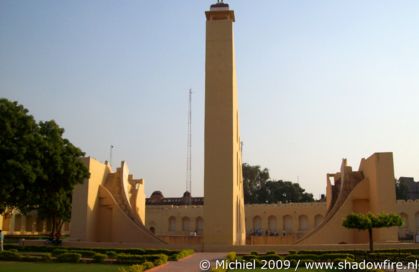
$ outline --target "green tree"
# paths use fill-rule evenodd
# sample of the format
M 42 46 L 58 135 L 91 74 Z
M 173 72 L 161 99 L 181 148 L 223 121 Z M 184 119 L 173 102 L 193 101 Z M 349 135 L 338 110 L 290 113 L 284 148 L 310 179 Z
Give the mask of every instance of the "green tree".
M 313 202 L 314 200 L 313 195 L 305 192 L 305 189 L 301 188 L 299 184 L 288 181 L 278 180 L 280 181 L 268 181 L 266 185 L 267 189 L 267 202 L 271 203 L 284 202 Z
M 71 196 L 74 186 L 89 176 L 88 171 L 80 159 L 84 154 L 80 149 L 71 144 L 69 140 L 63 138 L 64 129 L 60 128 L 54 121 L 40 122 L 39 125 L 23 106 L 5 99 L 0 99 L 0 213 L 7 208 L 18 208 L 23 214 L 36 209 L 41 217 L 51 220 L 53 228 L 51 234 L 59 233 L 64 222 L 69 221 L 71 214 Z
M 71 217 L 71 199 L 74 186 L 83 182 L 89 175 L 88 171 L 80 159 L 84 154 L 80 149 L 71 144 L 69 140 L 63 138 L 64 129 L 60 128 L 54 121 L 40 122 L 38 131 L 42 137 L 43 141 L 40 148 L 44 156 L 42 161 L 43 165 L 43 175 L 37 178 L 36 183 L 39 189 L 35 194 L 41 197 L 37 210 L 40 217 L 51 221 L 52 225 L 51 236 L 60 235 L 62 226 L 65 222 L 69 222 Z
M 28 114 L 28 110 L 16 102 L 12 102 L 6 99 L 0 99 L 0 213 L 4 212 L 7 206 L 17 208 L 24 212 L 33 209 L 37 204 L 38 198 L 32 194 L 31 188 L 34 188 L 37 177 L 42 175 L 42 165 L 41 161 L 42 155 L 38 149 L 39 144 L 41 140 L 39 133 L 39 128 L 36 122 L 32 116 Z
M 372 253 L 374 249 L 373 244 L 373 228 L 385 228 L 390 227 L 401 226 L 403 223 L 402 219 L 399 215 L 395 214 L 384 214 L 384 213 L 376 215 L 369 213 L 368 214 L 352 213 L 345 218 L 343 222 L 343 226 L 350 229 L 368 230 L 369 238 L 369 248 Z
M 405 180 L 396 180 L 396 199 L 399 200 L 407 200 L 408 198 L 408 194 L 409 190 Z
M 252 166 L 246 163 L 242 164 L 243 180 L 244 195 L 245 203 L 259 203 L 263 197 L 262 192 L 266 191 L 266 182 L 270 179 L 268 168 L 264 168 L 262 171 L 260 166 Z
M 314 202 L 313 195 L 305 192 L 305 189 L 301 188 L 299 184 L 288 181 L 278 180 L 280 181 L 270 180 L 269 170 L 265 168 L 262 170 L 260 166 L 254 166 L 244 163 L 243 166 L 243 182 L 245 203 L 266 203 L 289 202 Z

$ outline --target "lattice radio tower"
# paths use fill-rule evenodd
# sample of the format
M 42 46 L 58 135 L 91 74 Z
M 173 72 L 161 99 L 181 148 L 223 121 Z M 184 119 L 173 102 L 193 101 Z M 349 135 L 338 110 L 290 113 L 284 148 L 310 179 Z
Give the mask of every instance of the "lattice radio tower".
M 191 170 L 192 162 L 192 149 L 191 151 L 192 143 L 192 91 L 193 90 L 189 89 L 189 95 L 188 114 L 188 118 L 187 139 L 187 156 L 186 177 L 186 191 L 190 192 L 192 195 L 192 187 L 191 189 L 192 183 L 192 177 Z

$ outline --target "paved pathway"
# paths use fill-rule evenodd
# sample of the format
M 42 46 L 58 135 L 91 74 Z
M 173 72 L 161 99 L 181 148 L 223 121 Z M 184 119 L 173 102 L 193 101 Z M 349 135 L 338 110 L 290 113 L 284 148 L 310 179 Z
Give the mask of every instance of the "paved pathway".
M 228 253 L 199 253 L 194 254 L 179 261 L 175 262 L 171 262 L 159 268 L 151 270 L 154 272 L 193 272 L 210 271 L 208 270 L 200 270 L 200 264 L 203 260 L 207 260 L 211 262 L 212 266 L 215 265 L 215 260 L 220 259 L 224 259 Z

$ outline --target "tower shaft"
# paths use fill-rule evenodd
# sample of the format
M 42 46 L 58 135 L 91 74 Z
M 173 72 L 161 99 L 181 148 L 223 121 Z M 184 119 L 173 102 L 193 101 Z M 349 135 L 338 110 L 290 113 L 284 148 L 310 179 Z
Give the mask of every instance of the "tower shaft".
M 211 10 L 206 12 L 206 54 L 205 77 L 205 138 L 204 203 L 204 218 L 205 222 L 204 235 L 204 245 L 239 245 L 245 243 L 244 207 L 241 159 L 238 112 L 237 89 L 233 32 L 234 11 L 230 10 L 227 4 L 221 3 L 211 6 Z

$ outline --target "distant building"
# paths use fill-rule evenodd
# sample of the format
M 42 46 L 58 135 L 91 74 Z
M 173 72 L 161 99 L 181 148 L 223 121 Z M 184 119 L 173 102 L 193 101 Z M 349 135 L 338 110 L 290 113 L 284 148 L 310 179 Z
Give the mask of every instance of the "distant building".
M 399 180 L 399 182 L 405 186 L 407 190 L 406 200 L 407 199 L 409 199 L 414 200 L 419 199 L 419 181 L 417 181 L 415 182 L 413 177 L 400 177 Z
M 186 191 L 183 195 L 182 197 L 175 197 L 165 198 L 162 193 L 161 191 L 156 191 L 151 194 L 150 198 L 146 198 L 146 205 L 172 205 L 176 206 L 183 205 L 203 205 L 204 199 L 203 197 L 192 197 L 190 192 Z

